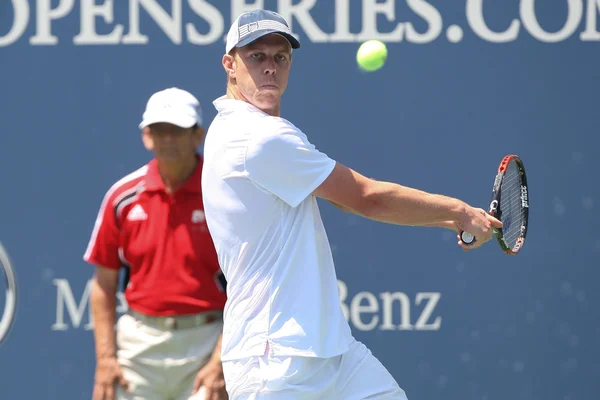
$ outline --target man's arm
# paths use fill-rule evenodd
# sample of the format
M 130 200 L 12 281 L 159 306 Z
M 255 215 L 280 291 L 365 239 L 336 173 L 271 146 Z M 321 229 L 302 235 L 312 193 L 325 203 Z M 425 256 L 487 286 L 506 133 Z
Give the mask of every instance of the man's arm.
M 228 398 L 225 385 L 221 359 L 221 353 L 222 333 L 218 339 L 210 359 L 202 369 L 198 373 L 195 380 L 192 394 L 197 393 L 203 386 L 205 390 L 204 395 L 204 399 L 214 399 L 212 398 L 224 399 Z
M 92 281 L 91 296 L 90 303 L 94 325 L 94 334 L 96 350 L 96 370 L 93 395 L 93 400 L 113 400 L 115 396 L 114 383 L 118 382 L 126 391 L 128 386 L 124 378 L 116 357 L 115 333 L 114 328 L 116 320 L 116 296 L 119 270 L 112 269 L 98 266 Z
M 458 231 L 456 224 L 452 221 L 444 221 L 428 224 L 422 224 L 419 226 L 430 227 L 435 227 L 444 228 L 456 231 Z M 345 212 L 351 213 L 362 217 L 366 216 L 361 214 L 356 211 L 329 200 L 329 202 L 341 210 Z
M 103 267 L 97 267 L 95 275 L 92 282 L 91 295 L 90 301 L 94 324 L 94 332 L 96 348 L 96 355 L 98 359 L 108 357 L 114 357 L 116 353 L 115 337 L 114 328 L 116 320 L 116 295 L 118 283 L 118 270 L 111 269 Z
M 459 200 L 432 194 L 393 183 L 373 180 L 365 177 L 349 168 L 338 163 L 327 179 L 315 190 L 314 194 L 331 202 L 343 210 L 377 221 L 401 225 L 423 225 L 434 224 L 457 219 L 463 214 L 467 205 Z
M 221 363 L 221 353 L 222 337 L 222 333 L 221 333 L 217 341 L 211 357 L 211 360 L 217 363 Z
M 325 180 L 312 194 L 331 202 L 342 209 L 373 220 L 400 225 L 423 226 L 441 226 L 456 230 L 461 229 L 472 233 L 481 239 L 480 244 L 490 239 L 492 224 L 498 227 L 502 224 L 494 218 L 486 214 L 484 210 L 476 209 L 457 199 L 430 193 L 388 182 L 376 181 L 365 177 L 342 164 L 337 163 L 331 174 Z

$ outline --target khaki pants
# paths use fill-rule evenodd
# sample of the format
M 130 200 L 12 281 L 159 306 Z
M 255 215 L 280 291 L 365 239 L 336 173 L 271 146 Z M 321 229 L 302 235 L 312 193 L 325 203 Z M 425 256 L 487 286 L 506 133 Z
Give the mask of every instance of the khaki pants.
M 204 400 L 202 387 L 198 393 L 192 394 L 194 380 L 199 370 L 208 362 L 223 326 L 222 321 L 218 321 L 197 327 L 172 331 L 159 329 L 144 324 L 130 315 L 125 314 L 119 318 L 117 325 L 117 356 L 125 378 L 129 384 L 129 393 L 126 393 L 118 386 L 116 399 L 121 400 Z

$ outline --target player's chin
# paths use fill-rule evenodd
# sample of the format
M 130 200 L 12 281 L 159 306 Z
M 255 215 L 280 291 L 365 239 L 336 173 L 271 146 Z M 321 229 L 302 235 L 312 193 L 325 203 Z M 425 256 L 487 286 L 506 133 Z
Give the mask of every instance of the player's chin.
M 183 156 L 180 152 L 176 151 L 167 151 L 163 152 L 159 153 L 161 154 L 157 154 L 157 159 L 158 159 L 163 162 L 168 163 L 177 163 L 182 161 L 183 157 Z
M 279 90 L 261 90 L 255 97 L 257 106 L 258 104 L 261 109 L 267 109 L 272 108 L 276 106 L 280 103 L 281 97 Z

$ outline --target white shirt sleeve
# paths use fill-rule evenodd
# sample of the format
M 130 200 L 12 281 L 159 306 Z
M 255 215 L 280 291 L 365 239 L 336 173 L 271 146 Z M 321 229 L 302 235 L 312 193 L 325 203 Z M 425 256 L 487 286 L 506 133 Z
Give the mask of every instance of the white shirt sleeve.
M 318 187 L 329 175 L 335 166 L 335 161 L 316 149 L 308 140 L 305 134 L 292 125 L 281 120 L 278 121 L 261 132 L 256 132 L 250 139 L 246 150 L 245 167 L 249 179 L 280 198 L 292 207 L 296 207 Z

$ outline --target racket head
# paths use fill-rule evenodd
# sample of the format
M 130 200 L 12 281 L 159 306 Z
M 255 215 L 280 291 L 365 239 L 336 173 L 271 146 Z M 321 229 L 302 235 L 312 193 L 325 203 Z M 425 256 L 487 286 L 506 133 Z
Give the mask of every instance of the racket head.
M 525 169 L 522 160 L 516 155 L 507 155 L 501 162 L 494 182 L 489 211 L 491 215 L 501 220 L 503 224 L 503 228 L 494 228 L 494 234 L 503 251 L 510 255 L 516 255 L 522 248 L 527 234 L 529 214 L 529 191 Z

